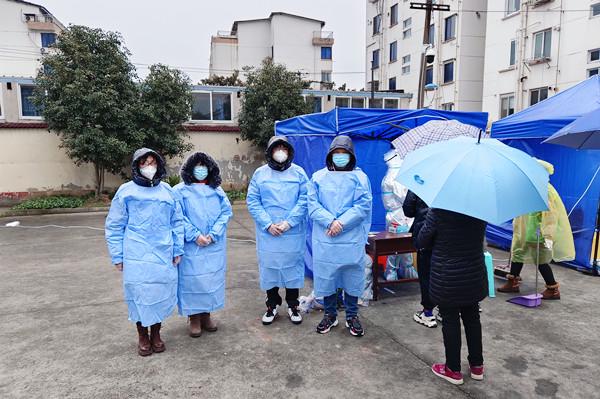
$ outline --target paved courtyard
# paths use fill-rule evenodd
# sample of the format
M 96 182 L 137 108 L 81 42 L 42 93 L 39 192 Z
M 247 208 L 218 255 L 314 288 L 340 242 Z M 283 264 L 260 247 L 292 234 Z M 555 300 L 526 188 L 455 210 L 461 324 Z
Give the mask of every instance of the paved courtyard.
M 381 300 L 360 311 L 367 335 L 359 340 L 339 327 L 327 335 L 317 335 L 314 330 L 323 313 L 309 313 L 299 327 L 282 318 L 267 328 L 260 323 L 265 295 L 258 289 L 258 274 L 254 244 L 243 240 L 254 240 L 254 226 L 244 207 L 236 205 L 228 233 L 230 240 L 228 248 L 227 308 L 215 315 L 220 331 L 193 339 L 186 335 L 186 319 L 175 315 L 164 323 L 163 335 L 168 351 L 145 358 L 137 356 L 135 326 L 128 321 L 119 275 L 110 264 L 102 231 L 84 228 L 69 229 L 47 228 L 0 228 L 0 398 L 149 398 L 194 397 L 217 398 L 421 398 L 600 398 L 600 345 L 598 335 L 600 328 L 600 280 L 559 266 L 554 269 L 564 299 L 544 304 L 538 309 L 528 309 L 507 303 L 505 294 L 482 302 L 486 380 L 480 383 L 466 377 L 464 386 L 454 387 L 434 376 L 429 368 L 433 361 L 443 360 L 441 328 L 427 329 L 412 322 L 412 313 L 419 308 L 418 284 L 405 284 L 385 293 Z M 51 225 L 103 227 L 105 213 L 38 216 L 0 219 L 0 225 L 19 219 L 23 226 Z M 527 266 L 523 273 L 526 293 L 534 290 L 534 269 Z M 506 259 L 507 254 L 495 250 L 495 258 Z M 310 279 L 301 294 L 310 293 Z M 462 358 L 466 364 L 466 346 Z

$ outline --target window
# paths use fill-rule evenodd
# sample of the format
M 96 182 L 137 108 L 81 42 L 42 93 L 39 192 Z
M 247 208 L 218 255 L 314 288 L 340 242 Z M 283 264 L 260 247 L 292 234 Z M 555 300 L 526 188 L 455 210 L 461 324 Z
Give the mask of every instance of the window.
M 516 61 L 516 41 L 514 38 L 510 43 L 510 48 L 509 65 L 511 66 L 515 65 Z
M 456 38 L 457 15 L 456 14 L 449 17 L 445 18 L 445 22 L 444 41 L 448 41 Z
M 514 94 L 505 94 L 507 95 L 502 95 L 500 98 L 500 118 L 503 118 L 510 115 L 514 114 L 515 110 L 514 109 L 514 103 L 515 99 Z
M 379 49 L 372 51 L 372 69 L 375 69 L 379 67 L 379 55 L 380 51 Z
M 541 101 L 546 99 L 548 96 L 548 88 L 546 87 L 542 87 L 544 88 L 532 89 L 530 92 L 530 105 L 533 105 Z
M 373 35 L 379 34 L 381 31 L 381 22 L 382 18 L 381 14 L 377 15 L 373 18 Z
M 393 41 L 395 42 L 390 43 L 390 62 L 394 62 L 397 61 L 397 41 Z
M 314 113 L 318 113 L 322 112 L 322 96 L 316 96 L 310 95 L 304 97 L 305 102 L 312 105 L 312 112 Z
M 588 77 L 594 76 L 599 74 L 600 68 L 595 68 L 591 69 L 588 69 Z
M 534 34 L 534 51 L 533 58 L 536 59 L 549 58 L 551 51 L 551 35 L 552 33 L 550 29 L 540 32 Z
M 445 83 L 449 83 L 454 81 L 454 65 L 455 63 L 453 59 L 452 61 L 448 61 L 444 62 L 443 67 L 443 82 Z
M 403 56 L 402 59 L 402 73 L 403 75 L 411 73 L 410 72 L 410 64 L 411 58 L 410 53 L 409 55 Z
M 398 105 L 399 103 L 398 99 L 385 99 L 384 104 L 384 108 L 387 109 L 398 109 Z
M 435 43 L 435 25 L 433 24 L 431 24 L 429 28 L 429 42 L 427 42 L 433 46 Z
M 0 119 L 4 119 L 3 110 L 3 99 L 2 97 L 3 93 L 2 88 L 2 84 L 0 81 Z
M 376 80 L 372 82 L 369 82 L 370 86 L 372 86 L 374 91 L 378 91 L 379 89 L 379 81 Z
M 332 47 L 321 47 L 321 59 L 330 60 L 332 59 Z
M 231 93 L 212 93 L 212 114 L 213 120 L 224 121 L 232 121 L 231 108 Z
M 331 83 L 332 81 L 332 72 L 330 71 L 322 71 L 321 74 L 321 82 L 324 83 Z
M 32 97 L 35 86 L 31 85 L 19 85 L 20 91 L 21 116 L 25 118 L 40 118 L 41 116 L 40 110 L 34 105 L 32 101 Z
M 411 37 L 411 33 L 412 19 L 410 18 L 403 20 L 403 39 L 407 39 Z
M 365 106 L 365 98 L 357 98 L 353 97 L 351 101 L 351 104 L 352 108 L 364 108 Z
M 434 83 L 433 82 L 433 67 L 427 67 L 425 71 L 425 85 Z
M 394 26 L 398 24 L 398 4 L 393 4 L 390 10 L 390 26 Z
M 591 17 L 600 16 L 600 3 L 596 3 L 596 4 L 591 5 Z
M 54 33 L 43 33 L 45 32 L 41 33 L 41 41 L 42 47 L 46 48 L 52 45 L 56 42 L 56 34 Z
M 388 90 L 396 90 L 396 77 L 393 77 L 389 79 L 388 86 Z
M 192 120 L 197 121 L 231 121 L 232 119 L 231 93 L 201 92 L 194 92 L 192 95 Z
M 454 103 L 445 103 L 443 104 L 442 105 L 442 110 L 449 111 L 453 111 L 454 109 Z
M 508 15 L 518 12 L 520 9 L 520 0 L 506 0 L 506 10 L 505 14 Z
M 590 50 L 588 53 L 588 62 L 592 62 L 599 61 L 600 59 L 600 49 L 596 49 L 594 50 Z
M 379 98 L 375 98 L 371 99 L 370 97 L 369 102 L 369 108 L 383 108 L 383 99 Z
M 336 97 L 335 101 L 335 105 L 336 107 L 345 108 L 350 107 L 350 98 L 344 97 Z

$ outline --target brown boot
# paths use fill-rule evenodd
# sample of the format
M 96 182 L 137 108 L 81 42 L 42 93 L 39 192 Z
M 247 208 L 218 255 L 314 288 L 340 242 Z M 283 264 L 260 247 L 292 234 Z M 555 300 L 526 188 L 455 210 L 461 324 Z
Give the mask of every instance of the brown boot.
M 497 288 L 498 293 L 499 292 L 506 293 L 516 293 L 520 292 L 520 287 L 519 289 L 521 279 L 519 276 L 515 276 L 508 274 L 507 277 L 507 282 L 503 285 Z
M 216 332 L 217 330 L 217 326 L 215 322 L 211 319 L 210 314 L 211 313 L 202 313 L 201 312 L 200 317 L 202 328 L 203 329 L 209 332 Z
M 202 332 L 201 318 L 200 314 L 189 315 L 189 324 L 188 326 L 189 336 L 195 338 L 200 337 Z
M 557 283 L 553 285 L 546 285 L 546 289 L 542 292 L 542 299 L 547 300 L 559 300 L 560 298 L 559 284 Z
M 164 352 L 166 348 L 164 343 L 161 339 L 160 335 L 161 323 L 156 323 L 150 327 L 150 339 L 152 347 L 153 352 L 157 353 Z
M 148 356 L 152 354 L 152 349 L 150 339 L 148 333 L 148 328 L 142 326 L 141 322 L 137 322 L 136 325 L 138 333 L 138 354 L 141 356 Z

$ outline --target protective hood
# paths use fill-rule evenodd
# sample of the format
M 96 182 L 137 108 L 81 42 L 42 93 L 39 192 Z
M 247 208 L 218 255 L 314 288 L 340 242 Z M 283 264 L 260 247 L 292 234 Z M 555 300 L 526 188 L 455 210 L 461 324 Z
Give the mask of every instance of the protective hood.
M 356 163 L 356 159 L 354 150 L 354 146 L 352 140 L 349 136 L 341 135 L 335 137 L 330 146 L 326 159 L 326 165 L 328 170 L 335 171 L 350 171 L 355 169 Z M 333 152 L 338 149 L 344 149 L 350 153 L 350 161 L 346 167 L 342 169 L 336 168 L 333 163 L 332 158 Z
M 182 166 L 180 171 L 180 175 L 183 181 L 186 185 L 190 185 L 199 181 L 194 176 L 194 167 L 199 164 L 206 166 L 208 170 L 207 183 L 211 188 L 216 188 L 220 186 L 222 181 L 220 174 L 220 169 L 214 159 L 207 154 L 202 152 L 196 152 L 188 157 Z
M 549 175 L 555 174 L 554 173 L 554 166 L 550 163 L 546 161 L 539 159 L 536 158 L 536 161 L 539 163 L 548 171 Z
M 147 148 L 142 148 L 135 151 L 131 165 L 132 171 L 132 180 L 138 185 L 146 187 L 153 187 L 159 185 L 161 180 L 166 177 L 166 163 L 163 157 L 154 150 Z M 157 172 L 152 180 L 145 178 L 140 172 L 138 164 L 141 158 L 142 158 L 148 155 L 152 155 L 155 157 L 157 164 Z
M 285 136 L 273 136 L 269 141 L 265 154 L 267 162 L 270 168 L 279 171 L 283 171 L 289 168 L 293 162 L 294 154 L 294 149 Z M 288 149 L 288 159 L 284 163 L 280 163 L 276 161 L 272 158 L 272 154 L 273 148 L 280 144 L 284 146 Z

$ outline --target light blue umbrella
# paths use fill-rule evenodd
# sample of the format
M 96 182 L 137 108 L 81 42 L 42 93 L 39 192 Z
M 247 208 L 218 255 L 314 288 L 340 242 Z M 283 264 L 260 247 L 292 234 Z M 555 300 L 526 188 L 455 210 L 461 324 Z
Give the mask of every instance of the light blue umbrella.
M 508 146 L 495 139 L 480 139 L 464 137 L 457 138 L 429 145 L 416 150 L 407 155 L 397 175 L 398 180 L 422 199 L 431 207 L 444 209 L 464 214 L 495 224 L 499 224 L 520 215 L 548 209 L 548 172 L 534 158 L 523 152 Z

